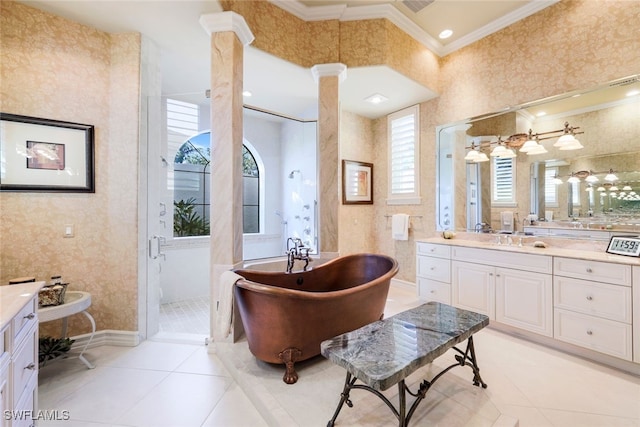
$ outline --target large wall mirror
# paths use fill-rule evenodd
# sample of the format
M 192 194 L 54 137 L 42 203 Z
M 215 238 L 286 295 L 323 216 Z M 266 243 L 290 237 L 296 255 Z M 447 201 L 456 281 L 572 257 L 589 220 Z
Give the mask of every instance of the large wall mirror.
M 531 221 L 576 224 L 582 222 L 588 225 L 616 223 L 640 230 L 640 75 L 618 79 L 596 87 L 564 94 L 514 107 L 509 110 L 438 127 L 437 186 L 437 225 L 440 230 L 495 231 L 511 232 L 520 231 Z M 570 141 L 568 145 L 558 146 L 561 137 Z

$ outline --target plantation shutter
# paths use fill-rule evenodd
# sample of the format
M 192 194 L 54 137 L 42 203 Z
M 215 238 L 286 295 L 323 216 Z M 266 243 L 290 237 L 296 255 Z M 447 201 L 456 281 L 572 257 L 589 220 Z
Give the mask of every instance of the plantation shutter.
M 557 173 L 557 169 L 553 168 L 545 168 L 545 179 L 544 183 L 545 199 L 545 204 L 549 206 L 557 206 L 558 202 L 557 197 L 557 184 L 554 183 L 554 179 Z
M 412 114 L 392 120 L 391 139 L 392 148 L 391 168 L 392 179 L 391 184 L 391 194 L 398 195 L 415 194 L 415 145 L 416 141 L 415 128 L 415 118 Z
M 514 177 L 513 158 L 502 158 L 494 157 L 493 201 L 497 203 L 510 203 L 514 202 Z

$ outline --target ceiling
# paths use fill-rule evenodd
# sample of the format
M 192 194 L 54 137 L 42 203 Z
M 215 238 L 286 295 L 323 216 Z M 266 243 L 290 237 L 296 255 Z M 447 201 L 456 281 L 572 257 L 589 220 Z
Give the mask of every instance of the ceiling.
M 200 15 L 223 11 L 216 0 L 119 0 L 24 0 L 20 2 L 110 33 L 135 31 L 143 34 L 157 45 L 161 54 L 162 94 L 194 102 L 207 102 L 204 95 L 209 86 L 209 38 L 199 23 Z M 267 0 L 306 21 L 328 19 L 352 20 L 378 18 L 387 18 L 417 40 L 437 54 L 443 56 L 553 4 L 559 0 L 349 0 Z M 288 62 L 249 46 L 245 49 L 244 88 L 252 92 L 252 96 L 245 98 L 245 104 L 291 117 L 303 119 L 317 119 L 317 87 L 310 70 Z M 347 69 L 347 77 L 340 89 L 342 108 L 366 117 L 376 118 L 437 96 L 434 92 L 388 67 L 377 66 Z M 386 102 L 376 105 L 365 102 L 364 98 L 377 93 L 389 98 Z M 438 35 L 445 27 L 453 31 L 453 35 L 447 40 L 438 40 Z M 408 7 L 414 5 L 422 8 L 415 13 Z

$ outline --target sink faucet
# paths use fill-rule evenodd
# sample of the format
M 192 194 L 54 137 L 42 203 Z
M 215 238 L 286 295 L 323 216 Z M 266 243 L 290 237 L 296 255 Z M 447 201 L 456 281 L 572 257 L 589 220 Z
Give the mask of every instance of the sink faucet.
M 299 238 L 287 238 L 287 268 L 286 272 L 291 273 L 294 266 L 295 260 L 305 261 L 305 264 L 303 268 L 305 272 L 311 259 L 309 255 L 310 248 L 304 246 L 303 241 Z

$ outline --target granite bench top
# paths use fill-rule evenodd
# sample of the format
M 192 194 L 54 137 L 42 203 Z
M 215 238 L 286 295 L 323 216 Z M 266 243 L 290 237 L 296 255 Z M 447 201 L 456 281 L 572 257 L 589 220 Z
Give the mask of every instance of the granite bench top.
M 437 302 L 429 302 L 420 306 L 365 326 L 356 330 L 332 338 L 321 343 L 321 354 L 334 363 L 344 368 L 354 376 L 375 390 L 384 390 L 396 384 L 421 367 L 431 362 L 457 344 L 465 340 L 489 324 L 489 318 L 485 315 L 457 308 Z

